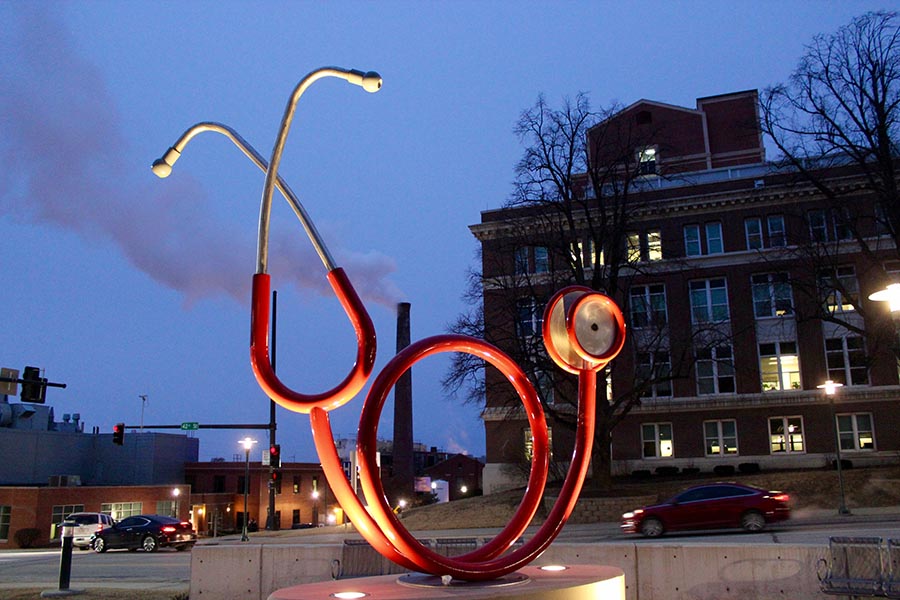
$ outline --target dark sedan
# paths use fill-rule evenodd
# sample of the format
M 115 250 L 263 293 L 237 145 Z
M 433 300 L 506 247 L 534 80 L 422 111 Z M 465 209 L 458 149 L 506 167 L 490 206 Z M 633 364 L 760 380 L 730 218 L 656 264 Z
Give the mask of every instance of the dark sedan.
M 766 524 L 788 519 L 790 515 L 789 496 L 779 491 L 770 491 L 733 483 L 715 483 L 689 488 L 663 503 L 634 510 L 623 515 L 621 528 L 624 533 L 640 533 L 648 537 L 657 537 L 667 531 L 721 528 L 742 528 L 748 531 L 760 531 Z
M 153 553 L 161 547 L 172 547 L 180 551 L 190 548 L 196 541 L 196 534 L 189 522 L 166 516 L 156 515 L 138 515 L 128 517 L 96 533 L 92 538 L 91 546 L 98 554 L 110 549 L 142 550 Z

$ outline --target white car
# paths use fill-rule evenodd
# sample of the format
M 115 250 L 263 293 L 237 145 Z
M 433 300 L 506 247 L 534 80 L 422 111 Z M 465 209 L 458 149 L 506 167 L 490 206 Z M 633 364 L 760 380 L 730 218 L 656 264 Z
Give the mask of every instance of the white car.
M 93 535 L 97 532 L 105 528 L 111 527 L 115 522 L 111 516 L 103 513 L 84 512 L 69 514 L 64 520 L 64 522 L 75 523 L 73 534 L 73 546 L 86 550 L 90 548 Z

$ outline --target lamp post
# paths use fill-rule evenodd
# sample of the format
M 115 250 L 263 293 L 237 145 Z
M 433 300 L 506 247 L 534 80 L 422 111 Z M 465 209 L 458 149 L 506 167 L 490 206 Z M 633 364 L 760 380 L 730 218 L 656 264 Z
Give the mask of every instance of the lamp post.
M 245 451 L 245 469 L 244 492 L 244 509 L 241 541 L 249 541 L 248 530 L 248 511 L 249 483 L 250 473 L 249 466 L 250 462 L 249 458 L 251 448 L 257 441 L 247 437 L 240 441 Z
M 312 493 L 313 503 L 314 501 L 313 507 L 313 511 L 312 520 L 314 528 L 319 526 L 318 518 L 318 503 L 319 493 L 316 489 Z
M 842 473 L 842 465 L 840 441 L 840 437 L 837 417 L 835 396 L 838 388 L 844 385 L 831 380 L 827 380 L 824 384 L 817 386 L 819 389 L 823 389 L 831 404 L 831 415 L 833 423 L 836 461 L 836 468 L 838 477 L 840 497 L 840 502 L 838 510 L 838 514 L 843 515 L 849 515 L 850 511 L 846 506 L 844 485 Z

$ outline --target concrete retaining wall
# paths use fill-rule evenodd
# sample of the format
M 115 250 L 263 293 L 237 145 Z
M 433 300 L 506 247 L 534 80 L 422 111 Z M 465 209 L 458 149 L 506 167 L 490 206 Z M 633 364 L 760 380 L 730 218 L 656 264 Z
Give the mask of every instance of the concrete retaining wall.
M 818 559 L 826 555 L 826 547 L 821 545 L 742 544 L 728 545 L 617 543 L 606 544 L 556 542 L 532 564 L 589 564 L 614 566 L 624 570 L 627 600 L 763 600 L 773 598 L 808 600 L 827 598 L 819 590 L 815 567 Z M 342 544 L 245 544 L 228 545 L 197 545 L 192 551 L 191 600 L 264 600 L 276 589 L 331 579 L 332 561 L 341 557 Z

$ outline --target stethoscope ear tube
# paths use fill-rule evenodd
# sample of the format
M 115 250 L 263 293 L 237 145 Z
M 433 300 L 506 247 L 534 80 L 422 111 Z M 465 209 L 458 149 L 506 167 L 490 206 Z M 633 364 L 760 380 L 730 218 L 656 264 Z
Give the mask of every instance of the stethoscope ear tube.
M 287 387 L 276 375 L 271 365 L 268 342 L 270 311 L 270 276 L 265 273 L 258 273 L 253 276 L 251 307 L 251 331 L 250 350 L 251 364 L 258 383 L 270 398 L 283 407 L 295 412 L 307 414 L 315 407 L 328 411 L 343 405 L 356 396 L 366 383 L 373 369 L 376 353 L 376 336 L 374 326 L 363 304 L 342 268 L 336 268 L 328 273 L 327 278 L 352 324 L 357 338 L 357 354 L 355 363 L 343 381 L 332 389 L 318 394 L 302 394 Z

